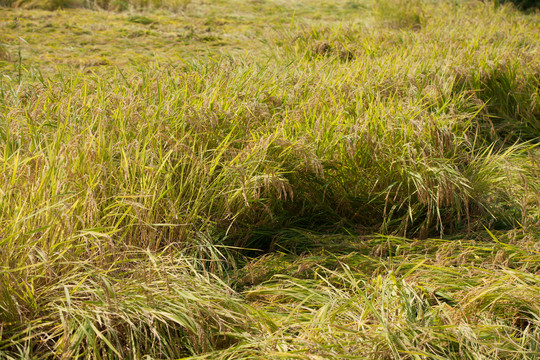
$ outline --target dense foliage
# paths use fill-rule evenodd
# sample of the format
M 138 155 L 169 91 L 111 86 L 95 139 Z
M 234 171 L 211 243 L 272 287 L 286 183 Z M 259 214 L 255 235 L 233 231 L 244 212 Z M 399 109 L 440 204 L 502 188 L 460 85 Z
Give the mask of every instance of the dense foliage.
M 34 5 L 22 1 L 1 10 L 0 24 L 9 31 L 0 36 L 0 358 L 154 358 L 243 359 L 247 358 L 358 359 L 532 359 L 540 347 L 540 294 L 538 231 L 540 223 L 540 98 L 539 14 L 492 2 L 464 1 L 234 1 L 207 0 L 178 4 L 123 4 L 124 13 L 77 9 L 54 11 L 30 10 Z

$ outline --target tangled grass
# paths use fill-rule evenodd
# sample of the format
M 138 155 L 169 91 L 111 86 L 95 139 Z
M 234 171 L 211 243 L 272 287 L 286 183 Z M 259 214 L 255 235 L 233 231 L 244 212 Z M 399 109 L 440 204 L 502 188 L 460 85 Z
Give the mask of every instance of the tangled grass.
M 532 359 L 539 353 L 538 228 L 540 224 L 539 101 L 538 15 L 487 2 L 313 2 L 299 0 L 288 4 L 273 1 L 193 3 L 181 18 L 162 9 L 120 14 L 74 10 L 47 13 L 37 10 L 3 9 L 0 21 L 13 31 L 0 37 L 0 283 L 0 359 L 55 358 L 336 359 Z M 134 55 L 127 44 L 135 37 L 143 50 Z M 204 48 L 205 57 L 186 53 L 186 49 Z M 65 47 L 64 43 L 82 43 L 81 48 Z

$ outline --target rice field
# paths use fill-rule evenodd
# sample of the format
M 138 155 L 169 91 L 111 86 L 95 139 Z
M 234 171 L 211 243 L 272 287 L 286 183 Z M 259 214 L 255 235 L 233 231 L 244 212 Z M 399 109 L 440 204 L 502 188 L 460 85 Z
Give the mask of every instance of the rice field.
M 540 15 L 533 2 L 458 0 L 291 0 L 156 0 L 150 1 L 0 0 L 0 359 L 539 359 L 540 349 Z

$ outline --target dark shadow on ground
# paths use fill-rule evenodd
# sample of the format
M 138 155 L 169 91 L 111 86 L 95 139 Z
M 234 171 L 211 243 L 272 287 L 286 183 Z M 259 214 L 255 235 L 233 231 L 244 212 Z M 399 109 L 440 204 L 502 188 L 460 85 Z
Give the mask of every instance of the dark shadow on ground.
M 515 5 L 518 9 L 525 11 L 533 11 L 536 9 L 540 9 L 540 0 L 499 0 L 500 3 L 511 3 Z

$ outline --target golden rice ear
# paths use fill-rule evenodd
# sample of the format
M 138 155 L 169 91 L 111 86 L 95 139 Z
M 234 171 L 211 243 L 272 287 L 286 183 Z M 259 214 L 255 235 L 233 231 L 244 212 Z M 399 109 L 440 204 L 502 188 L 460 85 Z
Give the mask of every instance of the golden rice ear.
M 6 45 L 2 44 L 0 44 L 0 60 L 5 61 L 10 61 L 11 57 Z

